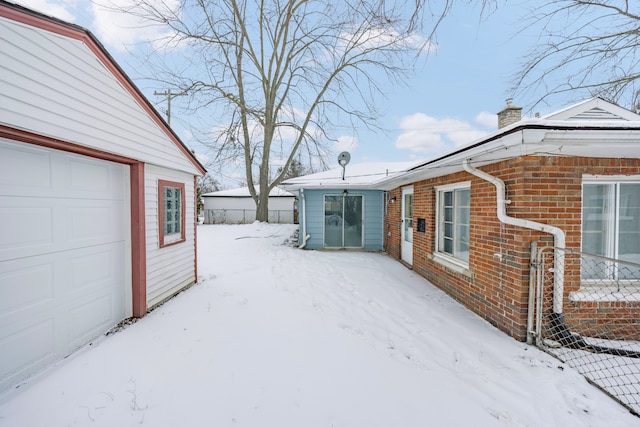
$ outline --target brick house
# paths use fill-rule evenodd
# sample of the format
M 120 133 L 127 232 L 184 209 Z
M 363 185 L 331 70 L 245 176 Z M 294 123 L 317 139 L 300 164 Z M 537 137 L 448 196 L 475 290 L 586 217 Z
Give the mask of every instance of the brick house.
M 389 203 L 385 219 L 385 251 L 445 291 L 468 308 L 514 338 L 525 341 L 527 333 L 531 241 L 543 246 L 554 246 L 640 263 L 640 116 L 601 99 L 594 98 L 542 118 L 520 120 L 520 109 L 510 104 L 499 114 L 499 130 L 481 140 L 413 167 L 405 173 L 385 181 L 380 187 L 388 192 Z M 579 296 L 590 284 L 579 263 L 568 254 L 563 272 L 556 268 L 556 285 L 562 297 L 558 299 L 559 309 L 570 323 L 588 316 L 594 334 L 598 336 L 598 324 L 614 309 L 625 314 L 628 320 L 621 331 L 627 338 L 640 339 L 640 288 L 636 282 L 616 291 L 623 297 L 615 300 L 585 300 Z M 605 276 L 598 286 L 608 286 Z

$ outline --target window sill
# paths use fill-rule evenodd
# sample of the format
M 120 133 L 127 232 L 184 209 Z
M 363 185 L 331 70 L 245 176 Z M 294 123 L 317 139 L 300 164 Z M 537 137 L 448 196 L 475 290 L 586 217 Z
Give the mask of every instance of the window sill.
M 449 257 L 438 253 L 436 253 L 429 255 L 429 259 L 439 264 L 440 264 L 456 273 L 463 275 L 469 278 L 473 278 L 473 272 L 469 268 L 467 264 L 454 258 Z
M 640 287 L 623 287 L 619 289 L 616 287 L 608 287 L 604 286 L 600 287 L 596 286 L 588 286 L 586 287 L 582 287 L 579 291 L 571 292 L 569 295 L 569 300 L 575 302 L 615 302 L 619 301 L 626 302 L 640 302 Z
M 180 236 L 179 238 L 175 239 L 167 240 L 166 236 L 164 240 L 159 246 L 160 248 L 164 248 L 170 246 L 176 245 L 185 242 L 186 240 L 184 237 Z

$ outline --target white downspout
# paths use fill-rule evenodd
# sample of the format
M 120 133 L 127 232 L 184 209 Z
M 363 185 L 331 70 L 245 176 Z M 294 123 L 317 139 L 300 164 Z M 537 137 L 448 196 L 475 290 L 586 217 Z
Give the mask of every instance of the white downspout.
M 564 231 L 557 227 L 524 219 L 511 217 L 506 214 L 506 204 L 511 202 L 505 199 L 505 186 L 503 180 L 477 169 L 470 165 L 470 158 L 463 161 L 464 170 L 471 174 L 491 183 L 496 187 L 497 197 L 497 215 L 499 220 L 503 223 L 549 233 L 554 236 L 554 247 L 561 249 L 565 249 L 565 235 Z M 563 303 L 564 277 L 564 251 L 556 251 L 554 259 L 554 277 L 553 300 L 553 311 L 558 314 L 562 313 Z
M 303 243 L 298 247 L 303 250 L 306 245 L 307 241 L 311 236 L 306 233 L 306 207 L 304 193 L 304 189 L 300 189 L 301 202 L 302 212 L 302 220 L 303 224 L 302 237 Z

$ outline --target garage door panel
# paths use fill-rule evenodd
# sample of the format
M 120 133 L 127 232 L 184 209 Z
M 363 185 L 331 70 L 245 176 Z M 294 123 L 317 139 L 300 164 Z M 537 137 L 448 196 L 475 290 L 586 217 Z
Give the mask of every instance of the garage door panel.
M 0 197 L 0 232 L 4 237 L 0 241 L 0 261 L 15 259 L 81 247 L 87 247 L 125 240 L 125 206 L 124 201 L 67 199 L 44 197 L 36 198 Z
M 5 378 L 36 370 L 55 359 L 65 355 L 106 331 L 126 316 L 125 309 L 125 286 L 122 274 L 125 262 L 123 241 L 104 245 L 48 254 L 0 263 L 0 309 L 0 354 L 10 354 L 10 359 L 0 361 L 0 391 Z
M 25 308 L 29 306 L 47 301 L 52 299 L 54 294 L 53 277 L 53 262 L 44 262 L 31 258 L 27 258 L 10 264 L 6 263 L 0 264 L 0 294 L 2 297 L 0 300 L 0 314 L 6 315 Z
M 25 256 L 32 252 L 40 252 L 49 250 L 53 244 L 53 208 L 46 207 L 17 198 L 3 197 L 0 201 L 0 233 L 3 237 L 0 241 L 0 261 Z
M 70 327 L 69 346 L 75 348 L 81 346 L 91 339 L 103 333 L 114 325 L 114 309 L 116 304 L 113 299 L 113 295 L 108 292 L 102 295 L 94 296 L 89 300 L 85 301 L 82 305 L 75 305 L 69 312 Z
M 10 142 L 4 139 L 0 139 L 0 169 L 6 173 L 0 174 L 0 194 L 11 195 L 18 195 L 33 192 L 41 193 L 52 188 L 51 159 L 52 151 L 40 147 Z M 30 167 L 23 167 L 28 164 Z
M 87 198 L 113 200 L 122 200 L 122 194 L 128 183 L 125 176 L 122 172 L 122 165 L 82 156 L 26 144 L 16 143 L 0 137 L 0 171 L 0 195 L 25 197 L 34 196 L 45 196 L 52 192 L 64 198 Z
M 117 258 L 121 253 L 122 246 L 117 244 L 90 248 L 88 251 L 82 251 L 76 256 L 70 258 L 71 276 L 69 282 L 74 293 L 83 289 L 92 290 L 89 288 L 100 287 L 108 287 L 110 282 L 118 281 L 120 277 L 114 277 L 116 272 L 121 271 L 122 265 L 122 260 Z
M 116 186 L 124 184 L 119 180 L 114 180 L 112 169 L 110 164 L 87 158 L 67 157 L 68 165 L 68 181 L 63 184 L 67 191 L 89 192 L 92 197 L 103 198 L 119 197 L 113 193 L 117 191 Z
M 129 242 L 128 175 L 126 166 L 51 149 L 10 142 L 0 138 L 0 233 L 3 237 L 0 241 L 0 391 L 12 385 L 98 336 L 126 317 L 131 284 Z
M 10 316 L 28 318 L 30 314 L 20 314 L 20 311 L 38 304 L 37 311 L 50 309 L 64 313 L 74 306 L 86 304 L 94 298 L 108 293 L 118 300 L 120 308 L 112 313 L 113 318 L 124 314 L 123 302 L 125 295 L 123 271 L 125 262 L 123 241 L 89 248 L 83 248 L 8 261 L 0 263 L 0 325 L 13 322 L 17 319 L 6 319 Z
M 55 356 L 54 321 L 52 317 L 42 319 L 42 312 L 40 318 L 33 318 L 31 323 L 21 324 L 19 328 L 14 328 L 19 324 L 13 324 L 13 330 L 7 327 L 0 327 L 0 352 L 3 356 L 3 360 L 0 364 L 0 389 L 3 389 L 25 376 L 25 371 L 31 371 L 42 367 L 54 360 Z
M 123 240 L 124 232 L 124 220 L 123 216 L 124 204 L 100 200 L 98 201 L 91 201 L 67 207 L 66 211 L 63 215 L 67 218 L 67 235 L 63 237 L 65 241 L 74 245 L 92 245 Z

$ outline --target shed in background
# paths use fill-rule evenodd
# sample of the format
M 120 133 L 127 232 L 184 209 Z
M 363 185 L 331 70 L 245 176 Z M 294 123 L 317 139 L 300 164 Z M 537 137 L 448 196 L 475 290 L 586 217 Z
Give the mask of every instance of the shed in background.
M 255 222 L 256 216 L 256 205 L 249 191 L 249 187 L 243 187 L 234 189 L 218 191 L 204 194 L 202 196 L 204 203 L 204 224 L 242 224 Z M 269 196 L 269 223 L 297 223 L 297 217 L 296 200 L 295 195 L 285 190 L 275 187 L 271 192 Z

